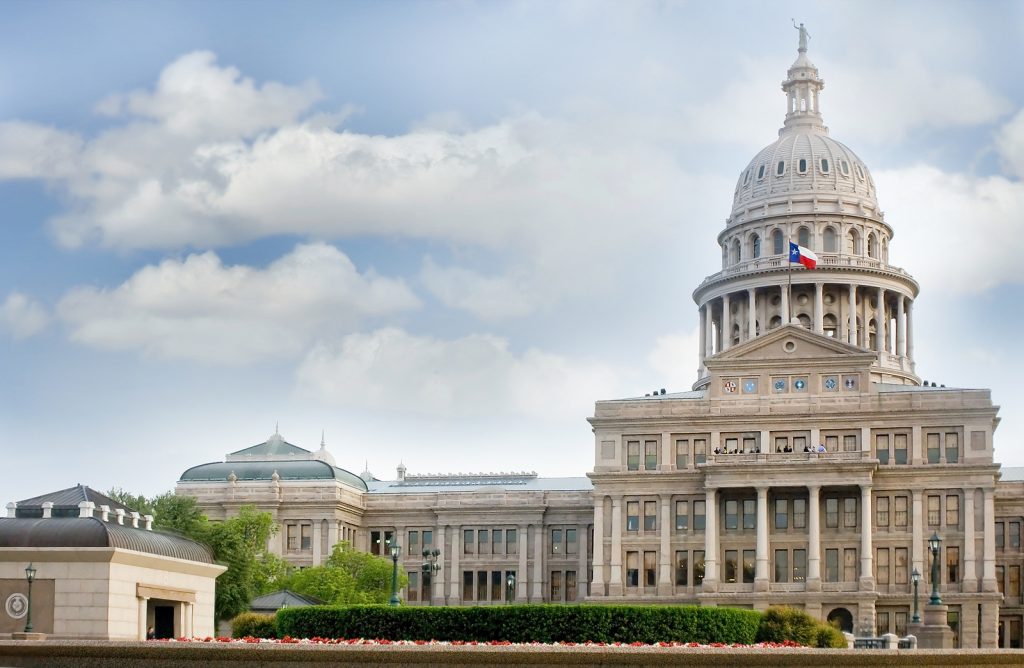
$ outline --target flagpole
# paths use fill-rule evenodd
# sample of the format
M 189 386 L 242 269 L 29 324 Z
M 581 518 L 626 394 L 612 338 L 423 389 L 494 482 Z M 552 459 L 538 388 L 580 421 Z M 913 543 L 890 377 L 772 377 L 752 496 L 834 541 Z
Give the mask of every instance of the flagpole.
M 787 320 L 785 324 L 790 324 L 792 321 L 792 301 L 793 297 L 792 292 L 792 259 L 789 244 L 792 243 L 791 238 L 787 238 L 787 275 L 788 279 L 787 298 L 787 311 L 786 316 Z

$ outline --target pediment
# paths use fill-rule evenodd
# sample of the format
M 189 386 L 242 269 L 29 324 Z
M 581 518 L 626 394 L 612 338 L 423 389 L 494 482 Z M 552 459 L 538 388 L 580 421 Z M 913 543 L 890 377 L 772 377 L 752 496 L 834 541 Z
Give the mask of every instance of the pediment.
M 869 366 L 876 358 L 875 353 L 821 334 L 813 332 L 801 326 L 789 324 L 777 328 L 763 335 L 722 352 L 707 360 L 708 369 L 717 367 L 730 366 L 735 363 L 777 360 L 789 363 L 799 360 L 809 361 L 826 359 L 836 361 L 841 358 L 855 366 L 859 366 L 858 361 Z

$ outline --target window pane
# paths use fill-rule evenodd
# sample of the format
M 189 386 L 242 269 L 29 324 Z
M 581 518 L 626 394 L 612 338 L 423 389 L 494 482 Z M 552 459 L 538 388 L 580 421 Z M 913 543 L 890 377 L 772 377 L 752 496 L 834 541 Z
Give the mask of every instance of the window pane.
M 756 500 L 748 499 L 743 501 L 743 525 L 744 529 L 752 529 L 756 528 Z
M 879 585 L 888 585 L 890 582 L 890 567 L 889 560 L 890 550 L 887 548 L 876 548 L 876 580 Z
M 794 528 L 806 528 L 806 507 L 807 501 L 803 499 L 797 499 L 793 501 L 794 512 L 793 522 Z
M 846 548 L 844 551 L 844 582 L 857 582 L 857 550 L 854 548 Z
M 753 583 L 755 578 L 755 550 L 743 550 L 742 554 L 743 562 L 743 583 Z
M 506 548 L 508 554 L 516 554 L 518 551 L 517 529 L 506 529 Z
M 850 528 L 857 526 L 857 499 L 854 497 L 848 497 L 844 499 L 844 526 Z
M 676 551 L 676 576 L 675 580 L 676 586 L 686 586 L 688 583 L 688 553 L 685 551 Z
M 653 551 L 644 551 L 645 586 L 652 587 L 656 585 L 657 552 Z
M 738 552 L 735 550 L 725 550 L 724 577 L 724 581 L 730 583 L 735 583 L 737 580 L 737 565 Z
M 705 530 L 706 514 L 706 502 L 701 500 L 693 502 L 694 524 L 694 530 L 701 531 Z
M 839 582 L 839 556 L 838 549 L 825 549 L 825 556 L 826 565 L 825 572 L 825 580 L 828 582 Z
M 631 502 L 627 502 L 627 531 L 632 531 L 634 532 L 639 530 L 639 501 L 633 501 Z
M 959 570 L 960 564 L 958 547 L 946 547 L 947 567 L 947 583 L 956 583 L 960 581 Z
M 550 575 L 550 602 L 560 602 L 562 599 L 561 584 L 562 573 L 554 570 Z
M 578 552 L 577 529 L 571 528 L 565 530 L 566 550 L 566 554 L 577 554 Z
M 932 495 L 927 497 L 927 520 L 929 526 L 940 526 L 940 497 Z
M 908 505 L 908 498 L 905 496 L 896 496 L 894 502 L 895 502 L 894 525 L 898 528 L 906 528 L 908 525 L 908 515 L 907 511 Z
M 908 561 L 908 549 L 904 547 L 897 547 L 894 551 L 895 570 L 894 579 L 896 584 L 908 584 L 908 573 L 907 569 Z
M 553 529 L 551 532 L 551 550 L 552 554 L 557 554 L 561 553 L 563 548 L 562 543 L 562 530 L 558 529 Z
M 689 501 L 676 501 L 676 530 L 681 532 L 688 530 L 689 510 Z
M 738 502 L 735 500 L 727 500 L 725 504 L 725 529 L 734 529 L 738 528 Z
M 491 601 L 502 601 L 503 585 L 502 571 L 491 571 Z
M 881 464 L 887 464 L 889 460 L 889 434 L 878 434 L 876 437 L 876 457 Z
M 694 570 L 694 584 L 699 586 L 703 582 L 705 570 L 705 550 L 696 550 L 693 552 Z
M 475 530 L 464 530 L 464 554 L 475 554 Z
M 775 550 L 775 582 L 788 582 L 789 580 L 788 550 Z
M 644 531 L 656 531 L 656 517 L 657 501 L 644 501 Z
M 945 434 L 946 462 L 949 463 L 958 463 L 959 447 L 959 438 L 958 433 L 953 432 Z
M 565 601 L 575 601 L 577 598 L 577 590 L 576 571 L 565 571 Z
M 889 525 L 889 508 L 890 504 L 889 497 L 879 497 L 875 500 L 876 510 L 876 527 L 883 528 L 887 528 Z
M 695 464 L 702 464 L 706 462 L 706 439 L 694 439 L 694 460 Z
M 639 441 L 627 441 L 627 470 L 639 470 L 639 451 L 640 445 Z
M 803 582 L 806 578 L 806 549 L 793 549 L 793 582 Z
M 473 592 L 474 575 L 473 571 L 463 571 L 463 584 L 462 601 L 472 601 L 474 597 Z
M 838 511 L 838 499 L 834 497 L 830 497 L 825 499 L 826 513 L 826 527 L 831 528 L 836 528 L 839 526 Z
M 960 521 L 959 514 L 959 497 L 954 495 L 947 495 L 946 500 L 946 526 L 954 528 L 958 526 Z
M 645 441 L 645 470 L 657 470 L 657 457 L 658 445 L 657 441 L 649 441 Z
M 775 525 L 776 529 L 784 529 L 788 528 L 788 499 L 776 499 L 775 504 Z
M 927 451 L 927 459 L 928 463 L 938 463 L 940 458 L 939 454 L 940 450 L 939 445 L 939 439 L 940 435 L 937 433 L 930 433 L 926 435 Z
M 676 441 L 676 469 L 684 469 L 688 467 L 689 444 L 688 440 L 680 439 Z
M 477 571 L 477 582 L 476 601 L 486 601 L 488 592 L 488 571 Z
M 637 587 L 639 584 L 639 560 L 640 556 L 639 552 L 631 551 L 627 553 L 626 576 L 626 586 L 631 587 Z
M 894 460 L 896 465 L 907 465 L 907 434 L 896 434 L 894 437 Z

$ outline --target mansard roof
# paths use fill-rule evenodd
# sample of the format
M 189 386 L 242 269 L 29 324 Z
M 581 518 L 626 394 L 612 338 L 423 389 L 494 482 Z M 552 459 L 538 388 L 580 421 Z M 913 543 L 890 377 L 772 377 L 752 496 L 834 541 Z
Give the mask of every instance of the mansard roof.
M 113 499 L 85 485 L 79 484 L 72 487 L 44 494 L 17 502 L 17 517 L 42 517 L 42 504 L 48 502 L 53 504 L 53 516 L 58 518 L 62 515 L 77 517 L 79 513 L 79 504 L 84 501 L 93 502 L 97 508 L 106 504 L 112 512 L 122 508 L 128 514 L 136 510 L 128 507 Z

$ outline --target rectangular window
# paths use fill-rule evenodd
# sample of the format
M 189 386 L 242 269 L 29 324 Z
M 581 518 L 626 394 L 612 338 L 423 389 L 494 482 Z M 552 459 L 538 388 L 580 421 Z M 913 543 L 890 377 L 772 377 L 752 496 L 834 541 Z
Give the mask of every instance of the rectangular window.
M 826 451 L 830 452 L 834 452 L 838 451 L 838 446 L 839 440 L 838 436 L 832 435 L 825 436 L 825 441 Z
M 501 601 L 502 599 L 503 584 L 502 573 L 501 571 L 491 571 L 491 601 Z
M 657 565 L 657 551 L 644 551 L 644 574 L 645 586 L 650 587 L 656 586 L 657 582 L 657 573 L 656 569 Z
M 752 529 L 756 528 L 756 500 L 752 499 L 747 499 L 743 501 L 743 529 Z
M 827 497 L 825 500 L 826 512 L 826 528 L 838 528 L 839 524 L 839 515 L 838 511 L 839 503 L 838 498 L 832 497 Z
M 825 578 L 826 582 L 839 582 L 839 550 L 834 548 L 829 548 L 825 550 Z
M 856 548 L 844 548 L 844 567 L 843 580 L 846 582 L 857 582 L 857 552 Z
M 562 594 L 562 573 L 558 571 L 553 571 L 550 575 L 550 602 L 560 602 Z
M 804 436 L 793 436 L 793 452 L 807 452 L 807 438 Z
M 504 553 L 502 546 L 503 529 L 494 529 L 492 532 L 492 554 L 499 555 Z
M 788 529 L 788 508 L 789 504 L 787 499 L 775 499 L 775 529 Z
M 312 550 L 312 537 L 311 539 L 312 526 L 308 524 L 302 524 L 300 528 L 301 530 L 301 550 Z
M 946 463 L 958 463 L 959 455 L 959 435 L 955 432 L 947 432 L 945 435 L 945 449 Z
M 298 549 L 297 525 L 293 524 L 287 524 L 287 549 L 293 551 Z M 371 537 L 371 543 L 379 542 L 379 532 L 372 532 Z
M 940 526 L 940 497 L 936 495 L 931 495 L 927 497 L 927 520 L 929 526 Z
M 477 571 L 477 580 L 476 601 L 486 601 L 488 592 L 488 571 Z
M 627 441 L 627 469 L 631 471 L 639 470 L 640 448 L 640 441 Z
M 565 529 L 566 554 L 578 554 L 577 529 L 573 528 Z
M 551 553 L 556 555 L 561 554 L 563 550 L 562 539 L 562 529 L 551 529 Z
M 727 500 L 725 503 L 725 529 L 729 530 L 738 528 L 738 501 L 734 500 Z
M 684 532 L 688 529 L 689 515 L 689 502 L 684 500 L 676 501 L 676 515 L 675 526 L 677 532 Z
M 655 531 L 657 527 L 657 501 L 644 501 L 644 531 Z
M 516 529 L 508 529 L 505 531 L 506 537 L 506 546 L 507 554 L 517 554 L 518 550 L 517 531 Z
M 995 522 L 995 545 L 997 549 L 1003 549 L 1005 544 L 1005 522 Z
M 774 581 L 782 583 L 789 581 L 789 567 L 788 550 L 783 549 L 774 551 L 775 557 Z
M 846 497 L 844 500 L 844 527 L 850 528 L 854 528 L 858 526 L 857 509 L 857 499 L 854 497 Z
M 707 443 L 706 439 L 694 439 L 694 460 L 695 464 L 702 464 L 706 463 Z
M 953 547 L 951 546 L 946 548 L 947 572 L 947 582 L 952 584 L 960 581 L 960 577 L 959 572 L 960 566 L 959 547 Z
M 627 551 L 626 574 L 626 587 L 639 587 L 639 565 L 640 553 L 636 551 Z
M 469 529 L 464 530 L 464 554 L 475 554 L 475 538 L 476 534 L 475 530 Z
M 895 508 L 894 513 L 894 527 L 899 528 L 906 529 L 908 525 L 908 497 L 904 496 L 898 496 L 894 498 L 894 504 Z
M 645 459 L 645 470 L 656 470 L 658 465 L 658 441 L 648 440 L 644 443 Z
M 895 584 L 904 585 L 908 583 L 908 548 L 904 547 L 896 547 L 894 550 L 894 563 L 895 561 L 894 576 Z
M 706 501 L 701 500 L 693 501 L 693 527 L 695 531 L 704 531 L 706 526 Z
M 879 497 L 875 499 L 876 511 L 876 528 L 888 528 L 889 524 L 890 510 L 890 502 L 889 497 Z
M 907 454 L 908 450 L 907 445 L 908 439 L 906 434 L 894 434 L 894 462 L 898 465 L 906 465 L 908 462 Z
M 432 547 L 433 543 L 432 537 L 433 533 L 432 530 L 422 530 L 422 542 L 424 548 Z
M 753 583 L 755 578 L 755 550 L 743 550 L 742 555 L 743 583 Z
M 689 441 L 684 439 L 676 439 L 676 469 L 685 469 L 688 467 L 689 455 Z
M 881 636 L 889 633 L 890 626 L 889 612 L 876 612 L 876 636 Z
M 895 626 L 894 633 L 901 638 L 907 635 L 908 612 L 898 611 L 894 613 L 895 619 Z
M 1021 522 L 1008 522 L 1009 545 L 1011 548 L 1018 549 L 1021 547 Z
M 465 602 L 472 601 L 474 598 L 473 594 L 474 572 L 472 571 L 463 571 L 463 583 L 462 600 Z
M 638 501 L 629 501 L 627 504 L 627 523 L 626 530 L 630 532 L 635 532 L 639 530 L 639 515 L 640 505 Z
M 490 545 L 489 538 L 489 534 L 488 530 L 479 530 L 478 535 L 478 550 L 480 554 L 488 554 Z
M 889 464 L 889 434 L 877 434 L 875 440 L 876 458 L 879 460 L 880 464 Z
M 949 527 L 955 528 L 959 526 L 960 519 L 959 504 L 959 496 L 955 495 L 946 495 L 946 526 Z
M 1005 567 L 1002 565 L 996 565 L 995 569 L 996 571 L 996 577 L 998 589 L 999 593 L 1005 594 Z
M 801 529 L 806 527 L 806 509 L 807 501 L 804 499 L 795 499 L 793 502 L 793 524 L 794 528 Z
M 735 583 L 737 580 L 737 562 L 738 554 L 737 550 L 725 550 L 724 575 L 724 581 L 728 583 Z
M 936 433 L 929 433 L 926 435 L 927 455 L 927 462 L 933 464 L 938 463 L 940 458 L 940 434 Z
M 889 561 L 890 551 L 888 548 L 876 548 L 876 580 L 879 585 L 888 585 L 890 582 L 890 565 Z
M 806 549 L 793 549 L 793 582 L 804 582 L 806 578 Z
M 415 530 L 410 530 L 408 533 L 407 543 L 408 549 L 408 554 L 417 554 L 420 552 L 419 545 L 419 531 Z
M 757 446 L 756 439 L 747 437 L 743 439 L 743 444 L 741 452 L 750 453 L 754 453 L 759 451 Z
M 738 452 L 738 438 L 727 438 L 724 452 L 730 454 L 734 454 Z
M 775 452 L 778 453 L 788 452 L 788 437 L 776 437 L 774 441 L 775 443 Z
M 1008 592 L 1009 596 L 1018 597 L 1021 595 L 1021 567 L 1018 565 L 1011 565 L 1009 568 L 1009 573 Z
M 675 582 L 676 586 L 688 586 L 688 553 L 685 551 L 676 551 L 675 555 L 676 557 Z
M 408 585 L 406 597 L 410 602 L 419 600 L 419 579 L 418 581 L 419 574 L 415 571 L 410 571 L 408 574 Z
M 849 452 L 853 452 L 859 450 L 857 435 L 855 434 L 848 434 L 843 436 L 843 447 L 844 451 Z
M 695 550 L 693 553 L 694 585 L 699 585 L 703 582 L 705 571 L 705 550 Z
M 577 588 L 576 571 L 565 571 L 565 601 L 575 601 L 577 598 Z

